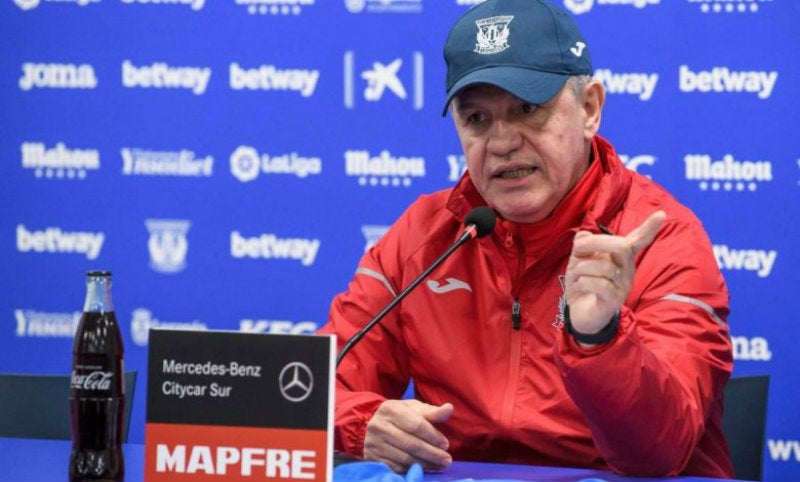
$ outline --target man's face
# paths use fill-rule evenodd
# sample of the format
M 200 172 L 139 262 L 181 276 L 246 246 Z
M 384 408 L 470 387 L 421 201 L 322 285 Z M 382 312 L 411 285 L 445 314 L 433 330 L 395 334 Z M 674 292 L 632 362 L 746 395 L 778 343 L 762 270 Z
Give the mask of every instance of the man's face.
M 470 177 L 483 198 L 506 219 L 522 223 L 534 223 L 545 219 L 578 181 L 588 167 L 590 142 L 599 121 L 599 108 L 594 120 L 593 106 L 585 101 L 586 93 L 576 97 L 568 83 L 552 100 L 538 106 L 528 103 L 497 87 L 482 84 L 466 89 L 454 99 L 452 114 L 467 162 Z

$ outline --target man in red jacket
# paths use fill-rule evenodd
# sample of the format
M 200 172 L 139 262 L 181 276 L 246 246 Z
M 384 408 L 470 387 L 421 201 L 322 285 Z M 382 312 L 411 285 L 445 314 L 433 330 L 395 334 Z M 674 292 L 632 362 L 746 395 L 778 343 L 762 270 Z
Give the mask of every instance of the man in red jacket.
M 431 470 L 446 467 L 455 459 L 600 468 L 640 476 L 692 475 L 727 478 L 733 474 L 721 426 L 722 394 L 733 364 L 727 323 L 728 293 L 699 219 L 655 183 L 625 168 L 609 143 L 597 134 L 605 95 L 601 84 L 594 80 L 587 42 L 566 13 L 545 0 L 489 0 L 466 13 L 452 28 L 444 50 L 447 64 L 447 103 L 467 160 L 468 173 L 452 188 L 419 198 L 362 259 L 347 292 L 335 297 L 324 333 L 337 333 L 341 346 L 460 236 L 465 215 L 476 206 L 489 205 L 500 218 L 491 235 L 464 245 L 352 349 L 337 371 L 336 448 L 403 470 L 415 462 Z M 409 380 L 414 380 L 415 400 L 400 400 Z

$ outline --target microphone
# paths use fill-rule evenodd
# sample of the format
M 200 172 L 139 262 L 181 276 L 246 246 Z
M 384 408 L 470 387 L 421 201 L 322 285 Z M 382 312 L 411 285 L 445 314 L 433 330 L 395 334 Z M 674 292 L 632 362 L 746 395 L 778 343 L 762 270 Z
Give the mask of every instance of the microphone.
M 495 214 L 489 207 L 481 206 L 473 209 L 467 216 L 464 223 L 466 227 L 456 242 L 452 245 L 421 274 L 414 280 L 370 321 L 356 333 L 345 345 L 337 356 L 336 367 L 340 365 L 343 358 L 352 348 L 359 341 L 390 311 L 401 301 L 438 266 L 451 255 L 454 251 L 467 242 L 475 238 L 483 237 L 491 233 L 494 229 L 496 219 Z

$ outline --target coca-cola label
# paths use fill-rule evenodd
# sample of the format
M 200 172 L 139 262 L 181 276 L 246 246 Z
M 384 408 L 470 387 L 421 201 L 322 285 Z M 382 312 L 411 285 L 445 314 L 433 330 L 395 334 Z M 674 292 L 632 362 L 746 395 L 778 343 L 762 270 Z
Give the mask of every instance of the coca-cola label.
M 79 374 L 73 370 L 71 378 L 71 388 L 81 390 L 95 390 L 110 391 L 113 376 L 113 372 L 96 371 L 86 374 Z

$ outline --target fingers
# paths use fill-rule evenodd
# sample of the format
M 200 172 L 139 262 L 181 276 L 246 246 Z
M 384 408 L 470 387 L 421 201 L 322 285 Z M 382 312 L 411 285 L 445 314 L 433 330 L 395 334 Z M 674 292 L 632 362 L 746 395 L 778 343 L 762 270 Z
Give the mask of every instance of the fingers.
M 591 258 L 575 258 L 569 267 L 570 273 L 580 277 L 595 278 L 599 281 L 608 282 L 614 284 L 619 284 L 620 278 L 622 271 L 618 265 L 610 261 L 608 257 L 593 257 Z
M 625 260 L 635 256 L 640 251 L 651 244 L 661 226 L 666 219 L 666 214 L 662 211 L 657 211 L 649 216 L 640 226 L 631 231 L 627 236 L 594 235 L 586 231 L 579 231 L 574 238 L 572 256 L 591 256 L 597 253 L 606 253 L 610 255 L 614 262 L 621 265 Z
M 448 453 L 449 441 L 432 425 L 448 420 L 454 411 L 451 403 L 435 406 L 413 400 L 388 400 L 382 404 L 368 424 L 364 445 L 364 457 L 368 460 L 375 460 L 387 463 L 393 470 L 400 472 L 404 471 L 415 462 L 420 463 L 426 470 L 447 468 L 452 462 L 452 458 Z
M 666 219 L 666 213 L 663 211 L 658 211 L 650 215 L 647 220 L 631 232 L 625 238 L 631 247 L 634 255 L 651 244 L 661 226 Z

